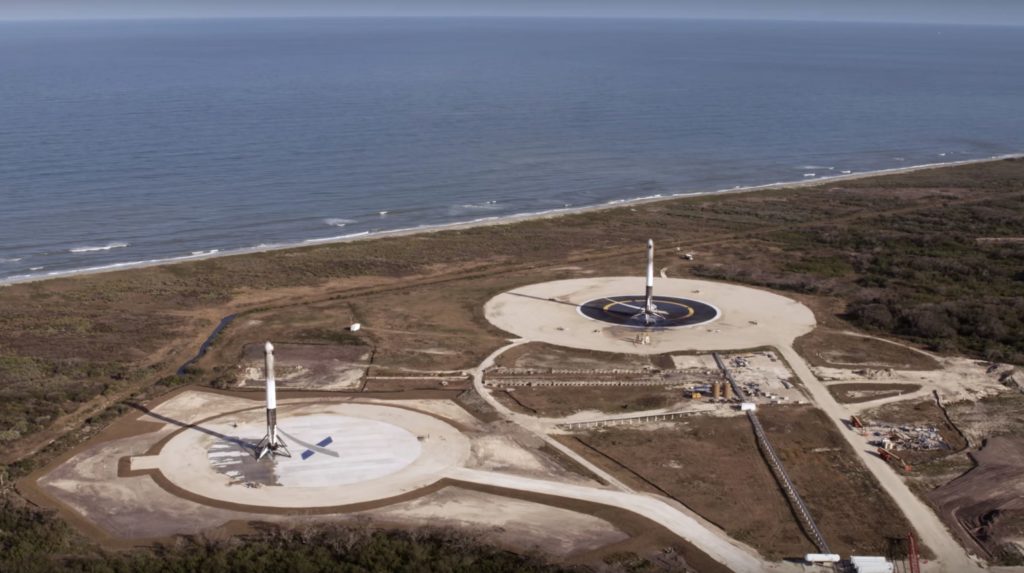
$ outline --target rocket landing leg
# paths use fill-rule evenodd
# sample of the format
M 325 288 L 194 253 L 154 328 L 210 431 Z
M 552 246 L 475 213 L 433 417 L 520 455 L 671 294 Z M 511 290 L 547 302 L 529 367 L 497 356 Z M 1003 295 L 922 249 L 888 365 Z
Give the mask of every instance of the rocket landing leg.
M 292 457 L 285 443 L 277 436 L 276 417 L 276 409 L 268 409 L 267 416 L 268 431 L 261 441 L 257 444 L 256 449 L 257 453 L 256 458 L 260 460 L 269 454 L 275 456 Z
M 269 434 L 263 438 L 256 447 L 258 452 L 256 458 L 258 461 L 269 454 L 274 456 L 291 457 L 291 455 L 287 447 L 282 441 L 278 440 L 276 445 L 273 444 Z

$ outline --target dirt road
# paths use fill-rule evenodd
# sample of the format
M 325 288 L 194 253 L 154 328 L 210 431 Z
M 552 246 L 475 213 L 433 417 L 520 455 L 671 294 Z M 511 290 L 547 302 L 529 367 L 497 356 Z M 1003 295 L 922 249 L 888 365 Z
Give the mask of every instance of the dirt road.
M 738 573 L 745 573 L 803 571 L 803 566 L 787 562 L 769 563 L 764 561 L 749 548 L 741 545 L 720 531 L 713 531 L 665 501 L 649 495 L 598 489 L 589 487 L 503 474 L 461 468 L 451 473 L 450 477 L 462 481 L 563 497 L 618 507 L 641 515 L 658 523 L 675 534 L 693 544 L 713 558 Z
M 475 391 L 506 420 L 519 425 L 534 433 L 548 444 L 603 480 L 615 489 L 603 489 L 463 468 L 453 470 L 447 477 L 469 482 L 546 494 L 593 502 L 625 509 L 655 521 L 696 546 L 717 561 L 738 572 L 801 571 L 801 567 L 788 563 L 772 563 L 762 560 L 754 550 L 732 539 L 723 531 L 715 529 L 687 509 L 651 495 L 637 493 L 610 474 L 547 434 L 551 421 L 514 412 L 498 401 L 483 387 L 483 374 L 503 352 L 531 341 L 527 339 L 517 339 L 490 354 L 472 373 Z
M 957 573 L 982 570 L 983 566 L 971 557 L 954 538 L 935 513 L 924 502 L 914 495 L 906 484 L 887 462 L 876 456 L 862 437 L 848 429 L 842 420 L 849 418 L 850 413 L 836 401 L 824 385 L 815 377 L 802 357 L 790 346 L 779 345 L 778 350 L 810 393 L 817 406 L 827 414 L 862 461 L 913 525 L 922 542 L 936 554 L 937 560 L 925 565 L 924 569 L 930 571 Z
M 628 492 L 633 491 L 619 480 L 550 436 L 544 422 L 540 419 L 527 416 L 514 412 L 498 401 L 483 386 L 484 371 L 494 365 L 496 358 L 506 351 L 516 346 L 530 342 L 530 340 L 521 338 L 513 341 L 509 344 L 498 349 L 484 359 L 478 367 L 471 371 L 475 391 L 506 420 L 516 423 L 530 431 L 543 440 L 551 447 L 568 457 L 613 487 L 621 491 Z

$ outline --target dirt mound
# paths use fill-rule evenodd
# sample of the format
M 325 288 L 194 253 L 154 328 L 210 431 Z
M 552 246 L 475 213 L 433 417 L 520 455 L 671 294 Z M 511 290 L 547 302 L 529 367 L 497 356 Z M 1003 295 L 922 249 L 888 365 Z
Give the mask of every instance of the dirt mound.
M 853 368 L 868 367 L 877 369 L 910 370 L 938 370 L 941 366 L 934 358 L 905 346 L 875 338 L 852 335 L 820 328 L 795 340 L 794 348 L 812 365 L 836 368 Z
M 364 346 L 313 344 L 292 344 L 280 343 L 275 346 L 276 367 L 275 372 L 279 386 L 286 389 L 340 390 L 358 388 L 369 364 L 371 350 Z M 265 378 L 264 356 L 262 343 L 244 345 L 242 360 L 239 365 L 239 387 L 263 387 Z
M 982 449 L 970 453 L 978 467 L 930 493 L 928 497 L 940 509 L 940 514 L 954 532 L 962 538 L 969 547 L 974 547 L 985 556 L 996 561 L 1009 561 L 1021 559 L 1020 550 L 1012 546 L 1014 542 L 1019 545 L 1024 537 L 1024 479 L 1024 438 L 1016 436 L 1000 436 L 988 440 Z
M 921 386 L 916 384 L 859 383 L 850 383 L 846 384 L 832 384 L 827 387 L 839 403 L 859 403 L 868 402 L 915 392 L 920 390 Z

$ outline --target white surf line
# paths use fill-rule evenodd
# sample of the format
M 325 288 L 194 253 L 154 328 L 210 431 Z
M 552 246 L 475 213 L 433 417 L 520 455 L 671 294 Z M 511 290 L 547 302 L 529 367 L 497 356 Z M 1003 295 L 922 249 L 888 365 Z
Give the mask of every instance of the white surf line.
M 842 420 L 849 417 L 849 412 L 834 399 L 826 387 L 814 375 L 802 357 L 791 346 L 781 345 L 776 349 L 809 392 L 818 408 L 824 411 L 859 458 L 897 505 L 917 532 L 921 542 L 928 546 L 936 555 L 937 566 L 933 566 L 930 570 L 954 573 L 982 570 L 983 566 L 977 561 L 959 544 L 934 511 L 915 495 L 888 462 L 873 454 L 874 448 L 869 448 L 862 437 L 847 428 Z
M 57 271 L 35 275 L 21 275 L 0 279 L 0 287 L 9 285 L 137 268 L 177 264 L 207 259 L 261 253 L 390 237 L 398 237 L 424 233 L 433 233 L 451 230 L 461 230 L 485 226 L 514 224 L 522 221 L 537 220 L 612 209 L 629 206 L 722 194 L 744 193 L 775 189 L 812 187 L 838 182 L 914 172 L 924 170 L 995 162 L 1004 160 L 1024 158 L 1024 153 L 1012 153 L 983 158 L 925 164 L 860 172 L 820 178 L 773 182 L 764 184 L 707 190 L 684 191 L 666 195 L 616 200 L 612 202 L 578 207 L 570 207 L 502 216 L 496 219 L 462 221 L 421 226 L 409 229 L 370 231 L 351 237 L 341 237 L 319 242 L 307 243 L 302 241 L 235 249 L 198 256 L 172 257 L 142 261 L 115 263 L 110 266 Z
M 450 478 L 467 482 L 583 501 L 620 508 L 650 519 L 691 543 L 714 560 L 739 573 L 757 573 L 767 571 L 804 571 L 801 565 L 786 563 L 772 563 L 761 560 L 751 549 L 730 538 L 723 532 L 717 532 L 659 498 L 637 493 L 600 489 L 585 486 L 458 467 L 447 474 Z

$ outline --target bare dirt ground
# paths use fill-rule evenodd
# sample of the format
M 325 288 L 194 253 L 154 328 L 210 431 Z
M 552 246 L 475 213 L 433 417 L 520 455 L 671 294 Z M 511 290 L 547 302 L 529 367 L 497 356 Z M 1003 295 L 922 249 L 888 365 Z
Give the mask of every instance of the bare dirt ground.
M 376 351 L 374 362 L 386 366 L 426 370 L 451 370 L 471 368 L 480 362 L 489 352 L 503 343 L 507 336 L 484 320 L 481 306 L 490 294 L 517 279 L 500 275 L 472 280 L 465 280 L 370 296 L 352 302 L 355 311 L 362 321 L 366 334 L 372 337 Z
M 890 548 L 890 540 L 905 537 L 912 527 L 900 510 L 866 467 L 859 463 L 849 446 L 823 412 L 810 406 L 785 406 L 759 409 L 759 417 L 767 434 L 832 550 L 842 554 L 869 555 L 886 555 Z
M 666 362 L 666 357 L 634 354 L 601 352 L 555 346 L 550 344 L 535 342 L 516 347 L 503 354 L 496 360 L 495 365 L 499 367 L 525 369 L 632 369 L 672 367 L 671 361 Z
M 851 404 L 876 401 L 886 398 L 897 397 L 919 391 L 922 385 L 912 384 L 861 383 L 851 383 L 849 384 L 832 384 L 827 387 L 837 401 L 844 404 Z
M 645 386 L 635 387 L 615 386 L 611 387 L 597 386 L 523 386 L 496 391 L 495 395 L 511 408 L 526 413 L 543 417 L 563 417 L 582 412 L 590 412 L 608 414 L 621 414 L 639 411 L 656 410 L 671 410 L 688 405 L 690 401 L 683 398 L 683 389 L 672 387 Z
M 275 347 L 276 366 L 275 371 L 278 384 L 283 389 L 330 390 L 351 390 L 360 388 L 372 354 L 371 349 L 365 346 L 320 344 L 287 344 L 277 343 Z M 245 387 L 263 388 L 265 379 L 264 350 L 259 343 L 246 345 L 243 349 L 241 362 L 238 367 L 238 387 Z
M 472 452 L 466 467 L 541 479 L 556 479 L 562 482 L 599 487 L 603 486 L 591 474 L 567 464 L 564 457 L 553 451 L 540 439 L 529 433 L 514 427 L 497 429 L 491 428 L 489 433 L 471 434 Z
M 712 355 L 704 353 L 705 354 L 672 354 L 671 357 L 674 367 L 680 369 L 696 369 L 711 372 L 717 371 L 718 367 Z
M 785 362 L 778 357 L 777 353 L 771 350 L 741 353 L 728 353 L 722 355 L 734 377 L 746 396 L 752 401 L 765 404 L 784 404 L 805 403 L 808 399 L 796 378 Z
M 953 529 L 967 546 L 976 548 L 989 559 L 1006 564 L 1020 564 L 1024 559 L 1024 478 L 1024 438 L 1017 436 L 999 436 L 986 441 L 983 447 L 970 453 L 977 466 L 962 476 L 930 492 L 927 497 L 936 505 L 946 522 L 957 525 Z
M 826 328 L 819 328 L 795 340 L 794 347 L 812 366 L 822 366 L 832 368 L 919 370 L 935 370 L 941 367 L 937 360 L 923 352 L 919 352 L 902 345 L 871 337 L 857 336 Z
M 747 418 L 696 417 L 677 422 L 600 429 L 563 437 L 563 442 L 636 488 L 672 497 L 725 530 L 732 537 L 751 545 L 768 558 L 775 559 L 800 555 L 815 549 L 801 530 L 771 472 L 761 459 Z
M 880 392 L 893 385 L 918 386 L 917 390 L 904 392 L 895 396 L 880 396 L 876 399 L 852 402 L 850 408 L 853 412 L 860 412 L 889 403 L 920 400 L 930 397 L 936 391 L 944 402 L 974 401 L 1006 392 L 1008 388 L 1000 380 L 1011 366 L 994 364 L 957 357 L 943 357 L 936 360 L 940 368 L 927 370 L 907 370 L 864 368 L 837 368 L 822 366 L 812 368 L 814 375 L 829 387 L 837 386 L 840 390 L 850 384 L 862 385 L 865 391 L 874 386 Z
M 356 515 L 365 515 L 374 520 L 400 523 L 404 526 L 450 526 L 480 533 L 488 539 L 498 540 L 502 546 L 514 548 L 518 551 L 537 551 L 552 555 L 569 556 L 598 550 L 606 546 L 627 541 L 631 536 L 603 519 L 583 513 L 522 500 L 456 487 L 450 487 L 403 503 Z
M 998 394 L 992 395 L 973 401 L 947 402 L 947 410 L 952 421 L 966 436 L 972 446 L 979 447 L 985 439 L 1000 435 L 1024 435 L 1024 395 L 1016 391 L 1008 391 Z
M 367 377 L 363 379 L 362 389 L 366 392 L 391 393 L 395 394 L 420 390 L 434 390 L 438 389 L 451 390 L 464 390 L 472 388 L 470 381 L 464 376 L 448 379 L 430 376 L 425 376 L 405 375 L 407 376 L 383 377 Z

